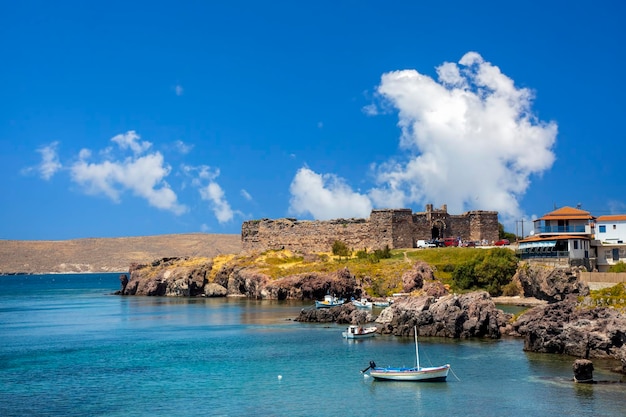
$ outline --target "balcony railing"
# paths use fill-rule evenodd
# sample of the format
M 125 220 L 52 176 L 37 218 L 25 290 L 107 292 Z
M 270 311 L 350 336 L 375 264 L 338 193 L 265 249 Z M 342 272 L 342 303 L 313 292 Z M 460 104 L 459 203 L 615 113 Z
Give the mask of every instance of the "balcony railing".
M 568 226 L 541 226 L 535 227 L 535 234 L 558 233 L 586 233 L 586 225 L 572 225 Z

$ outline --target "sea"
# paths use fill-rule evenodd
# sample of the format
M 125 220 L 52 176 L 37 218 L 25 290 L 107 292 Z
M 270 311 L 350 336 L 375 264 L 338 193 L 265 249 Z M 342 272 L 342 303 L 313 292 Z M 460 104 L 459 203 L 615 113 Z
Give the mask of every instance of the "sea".
M 379 365 L 410 366 L 415 364 L 415 346 L 412 338 L 382 336 L 356 341 L 341 338 L 345 326 L 333 324 L 303 323 L 294 320 L 302 309 L 312 308 L 312 302 L 238 299 L 234 298 L 169 298 L 113 296 L 119 286 L 119 274 L 57 274 L 0 276 L 0 416 L 402 416 L 626 416 L 626 380 L 610 370 L 617 362 L 594 360 L 596 385 L 574 384 L 571 357 L 524 352 L 522 339 L 504 338 L 497 340 L 452 340 L 440 338 L 420 338 L 420 361 L 423 366 L 450 363 L 452 371 L 445 382 L 413 382 L 375 381 L 362 371 L 373 360 Z

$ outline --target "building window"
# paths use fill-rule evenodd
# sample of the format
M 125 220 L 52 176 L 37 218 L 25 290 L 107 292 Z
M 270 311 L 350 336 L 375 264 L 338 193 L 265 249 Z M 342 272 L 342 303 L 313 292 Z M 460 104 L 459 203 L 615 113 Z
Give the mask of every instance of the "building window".
M 613 230 L 616 230 L 616 225 L 613 225 Z
M 606 233 L 606 226 L 604 225 L 600 225 L 599 228 L 599 233 Z
M 579 242 L 578 240 L 575 240 L 573 241 L 574 245 L 574 250 L 577 250 L 579 245 L 578 246 Z

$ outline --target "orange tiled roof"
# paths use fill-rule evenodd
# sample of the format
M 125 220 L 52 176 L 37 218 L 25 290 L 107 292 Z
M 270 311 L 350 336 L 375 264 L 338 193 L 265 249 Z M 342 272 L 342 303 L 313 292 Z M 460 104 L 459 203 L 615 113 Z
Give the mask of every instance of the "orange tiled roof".
M 602 222 L 621 221 L 626 221 L 626 214 L 622 214 L 620 215 L 607 215 L 601 216 L 596 219 L 597 222 Z
M 594 219 L 590 212 L 566 206 L 558 209 L 547 214 L 536 220 L 585 220 Z
M 556 241 L 561 240 L 578 239 L 588 240 L 591 239 L 587 236 L 579 235 L 563 235 L 543 236 L 535 235 L 519 240 L 519 243 L 531 242 L 548 241 Z

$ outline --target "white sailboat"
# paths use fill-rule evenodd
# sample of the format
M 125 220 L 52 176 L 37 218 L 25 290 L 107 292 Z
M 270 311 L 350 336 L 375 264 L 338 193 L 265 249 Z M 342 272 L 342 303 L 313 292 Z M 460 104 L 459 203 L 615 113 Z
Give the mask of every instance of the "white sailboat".
M 380 380 L 411 381 L 445 381 L 451 366 L 447 364 L 441 366 L 429 367 L 424 367 L 420 366 L 418 341 L 417 338 L 417 331 L 415 326 L 415 340 L 416 366 L 411 368 L 403 367 L 378 367 L 372 360 L 369 367 L 361 372 L 365 372 L 369 370 L 369 374 L 375 379 Z

